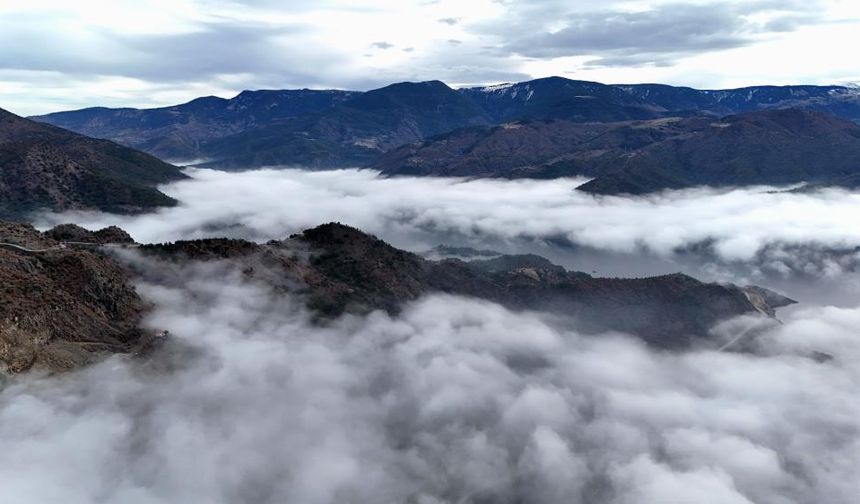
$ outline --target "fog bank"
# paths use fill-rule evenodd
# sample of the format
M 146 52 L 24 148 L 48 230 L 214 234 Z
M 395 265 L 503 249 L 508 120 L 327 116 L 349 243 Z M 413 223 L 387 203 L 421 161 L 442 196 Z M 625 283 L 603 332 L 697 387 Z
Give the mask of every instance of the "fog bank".
M 759 355 L 704 351 L 676 354 L 651 351 L 632 337 L 614 334 L 585 338 L 537 314 L 514 313 L 491 303 L 435 295 L 410 305 L 400 316 L 346 317 L 326 327 L 310 324 L 299 300 L 276 296 L 222 263 L 182 267 L 142 282 L 138 290 L 156 307 L 146 324 L 172 332 L 172 343 L 149 365 L 116 358 L 75 374 L 51 378 L 14 380 L 0 395 L 0 499 L 5 502 L 146 504 L 188 502 L 267 504 L 271 503 L 400 502 L 659 503 L 853 504 L 860 493 L 860 403 L 855 400 L 860 381 L 860 309 L 805 308 L 759 337 Z M 834 359 L 811 359 L 812 352 L 829 353 Z
M 338 221 L 353 225 L 402 246 L 429 247 L 448 237 L 485 244 L 488 240 L 546 239 L 617 252 L 649 251 L 659 255 L 670 255 L 676 250 L 708 244 L 708 251 L 727 261 L 748 261 L 772 247 L 765 259 L 781 261 L 784 247 L 805 246 L 846 249 L 853 255 L 860 242 L 860 194 L 837 190 L 803 193 L 776 192 L 767 187 L 730 190 L 693 189 L 642 197 L 593 196 L 573 190 L 585 180 L 565 179 L 542 181 L 469 180 L 430 178 L 381 178 L 369 170 L 343 170 L 316 172 L 297 170 L 261 170 L 233 173 L 205 170 L 190 170 L 194 179 L 165 186 L 163 191 L 182 202 L 180 206 L 153 214 L 127 217 L 95 213 L 47 214 L 38 217 L 40 226 L 72 221 L 91 228 L 114 224 L 125 228 L 141 243 L 226 235 L 258 240 L 279 239 L 291 233 L 329 221 Z

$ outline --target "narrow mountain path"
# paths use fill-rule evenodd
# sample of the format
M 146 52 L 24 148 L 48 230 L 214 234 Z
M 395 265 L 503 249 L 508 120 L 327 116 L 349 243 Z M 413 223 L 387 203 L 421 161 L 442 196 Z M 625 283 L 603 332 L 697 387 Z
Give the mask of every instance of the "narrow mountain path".
M 5 249 L 17 252 L 22 252 L 26 254 L 38 254 L 67 249 L 71 246 L 99 248 L 97 247 L 117 248 L 136 248 L 140 246 L 137 244 L 104 244 L 84 242 L 60 242 L 60 244 L 56 246 L 42 249 L 32 249 L 15 244 L 12 243 L 0 242 L 0 249 Z
M 10 243 L 0 242 L 0 248 L 28 254 L 44 253 L 47 252 L 61 249 L 60 246 L 43 249 L 31 249 L 18 245 Z

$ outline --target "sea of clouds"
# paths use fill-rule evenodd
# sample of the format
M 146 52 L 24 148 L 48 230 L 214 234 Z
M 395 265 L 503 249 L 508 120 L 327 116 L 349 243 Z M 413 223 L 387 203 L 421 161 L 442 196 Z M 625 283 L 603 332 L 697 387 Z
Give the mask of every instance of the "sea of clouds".
M 70 375 L 9 378 L 0 394 L 0 502 L 154 504 L 188 502 L 255 504 L 284 503 L 508 503 L 853 504 L 860 493 L 860 337 L 860 288 L 848 265 L 828 255 L 827 248 L 851 250 L 860 243 L 860 195 L 848 192 L 784 193 L 765 188 L 680 191 L 645 197 L 596 197 L 573 190 L 581 180 L 526 181 L 384 178 L 365 170 L 318 172 L 263 170 L 233 174 L 195 169 L 193 179 L 164 187 L 181 205 L 152 214 L 126 217 L 87 212 L 40 215 L 40 226 L 70 221 L 92 228 L 118 224 L 143 243 L 228 234 L 266 241 L 332 220 L 350 224 L 417 251 L 449 238 L 472 244 L 564 240 L 570 248 L 588 247 L 590 260 L 620 253 L 616 263 L 659 261 L 705 245 L 718 262 L 697 268 L 716 277 L 725 264 L 754 262 L 778 256 L 783 264 L 805 264 L 825 279 L 810 283 L 793 269 L 787 287 L 797 288 L 804 303 L 750 334 L 746 352 L 699 350 L 677 353 L 652 350 L 629 334 L 580 335 L 544 313 L 516 313 L 480 300 L 434 295 L 409 304 L 400 315 L 346 316 L 323 326 L 312 322 L 299 297 L 272 293 L 266 285 L 252 283 L 228 263 L 168 265 L 138 259 L 134 251 L 123 252 L 143 273 L 137 289 L 154 307 L 145 324 L 172 336 L 151 359 L 114 358 Z M 715 328 L 715 337 L 727 339 L 759 322 L 741 318 Z
M 397 316 L 345 317 L 327 326 L 314 325 L 298 300 L 249 282 L 227 264 L 212 263 L 175 269 L 157 282 L 142 279 L 138 290 L 156 306 L 146 325 L 173 335 L 154 357 L 143 361 L 119 357 L 70 375 L 11 380 L 0 395 L 0 494 L 4 502 L 161 504 L 182 502 L 231 503 L 527 503 L 853 504 L 860 493 L 860 401 L 856 401 L 860 383 L 860 309 L 810 307 L 794 313 L 759 336 L 756 354 L 701 350 L 677 353 L 652 351 L 633 337 L 617 334 L 582 336 L 537 313 L 514 313 L 492 303 L 438 295 L 415 302 Z

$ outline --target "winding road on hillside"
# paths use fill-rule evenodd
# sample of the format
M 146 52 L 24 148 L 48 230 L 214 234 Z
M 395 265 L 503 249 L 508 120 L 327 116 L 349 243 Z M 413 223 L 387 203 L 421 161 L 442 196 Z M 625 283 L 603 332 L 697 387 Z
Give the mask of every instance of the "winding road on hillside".
M 119 248 L 136 248 L 140 246 L 137 244 L 104 244 L 84 242 L 60 242 L 57 246 L 41 249 L 32 249 L 12 243 L 0 242 L 0 249 L 5 249 L 28 254 L 38 254 L 68 249 L 71 246 L 96 247 Z

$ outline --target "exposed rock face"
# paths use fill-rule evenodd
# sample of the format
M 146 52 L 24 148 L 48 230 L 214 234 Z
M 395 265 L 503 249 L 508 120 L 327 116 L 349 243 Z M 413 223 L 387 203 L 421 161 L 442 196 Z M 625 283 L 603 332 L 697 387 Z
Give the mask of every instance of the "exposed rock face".
M 97 140 L 55 127 L 22 118 L 0 109 L 0 217 L 19 217 L 28 212 L 44 208 L 54 210 L 77 209 L 96 209 L 118 212 L 133 212 L 174 205 L 176 201 L 155 189 L 156 184 L 186 178 L 178 169 L 151 156 L 105 140 Z
M 708 329 L 721 320 L 746 313 L 772 313 L 772 309 L 794 302 L 763 289 L 755 291 L 754 302 L 744 289 L 736 286 L 703 283 L 683 274 L 633 279 L 595 278 L 580 272 L 569 272 L 538 256 L 510 256 L 467 262 L 457 260 L 429 261 L 415 254 L 397 249 L 356 229 L 338 224 L 326 224 L 281 241 L 260 245 L 238 240 L 200 240 L 142 247 L 148 255 L 180 261 L 191 259 L 208 260 L 227 258 L 239 261 L 247 275 L 266 282 L 277 290 L 298 290 L 307 296 L 309 307 L 324 317 L 338 315 L 344 312 L 363 313 L 379 308 L 395 314 L 406 303 L 428 293 L 437 292 L 477 297 L 497 302 L 510 308 L 547 311 L 575 318 L 579 329 L 587 331 L 619 330 L 636 334 L 649 343 L 662 348 L 684 348 L 706 336 Z
M 33 368 L 61 371 L 89 363 L 109 353 L 129 353 L 143 348 L 154 336 L 138 328 L 145 306 L 131 285 L 125 268 L 113 259 L 89 250 L 54 249 L 58 242 L 27 225 L 0 222 L 0 242 L 15 243 L 30 249 L 46 250 L 37 254 L 0 247 L 0 367 L 8 372 L 17 373 Z

